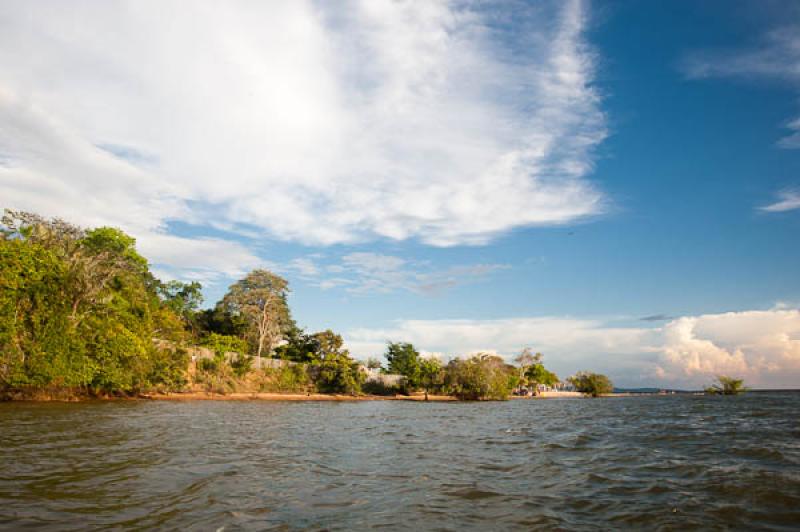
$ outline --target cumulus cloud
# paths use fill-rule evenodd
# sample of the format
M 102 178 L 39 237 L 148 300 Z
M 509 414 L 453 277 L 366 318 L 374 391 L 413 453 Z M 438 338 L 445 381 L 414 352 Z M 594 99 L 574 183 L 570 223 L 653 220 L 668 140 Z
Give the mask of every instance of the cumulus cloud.
M 765 311 L 748 311 L 680 318 L 666 325 L 662 332 L 661 358 L 656 368 L 656 374 L 667 381 L 678 382 L 682 380 L 696 383 L 707 382 L 710 377 L 721 374 L 740 376 L 753 386 L 797 387 L 800 383 L 800 310 L 775 310 Z
M 417 239 L 432 245 L 479 244 L 515 227 L 566 223 L 601 213 L 606 199 L 586 178 L 591 171 L 593 149 L 606 135 L 605 121 L 592 83 L 595 59 L 585 40 L 586 5 L 578 0 L 545 3 L 529 8 L 508 2 L 485 8 L 473 1 L 407 3 L 384 0 L 352 0 L 342 5 L 298 0 L 290 2 L 29 2 L 13 0 L 0 4 L 0 194 L 5 205 L 64 217 L 87 225 L 114 224 L 141 238 L 162 232 L 168 220 L 258 229 L 261 235 L 313 244 L 350 243 L 374 238 Z
M 780 308 L 763 311 L 748 311 L 680 317 L 658 328 L 622 327 L 598 320 L 555 317 L 521 318 L 494 320 L 406 320 L 384 329 L 354 329 L 346 335 L 348 344 L 359 357 L 384 352 L 386 341 L 410 341 L 422 350 L 442 353 L 449 357 L 482 351 L 497 352 L 510 361 L 523 347 L 528 346 L 545 354 L 547 364 L 563 377 L 582 369 L 589 369 L 610 374 L 621 386 L 658 385 L 691 388 L 710 383 L 716 375 L 725 374 L 741 377 L 752 387 L 800 387 L 800 311 Z

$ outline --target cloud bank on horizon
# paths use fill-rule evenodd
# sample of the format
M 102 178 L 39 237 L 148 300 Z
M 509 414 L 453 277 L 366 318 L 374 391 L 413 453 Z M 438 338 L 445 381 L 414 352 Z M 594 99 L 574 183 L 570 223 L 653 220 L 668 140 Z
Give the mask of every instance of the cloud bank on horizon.
M 591 364 L 591 369 L 612 375 L 618 385 L 631 386 L 650 385 L 654 382 L 680 388 L 698 388 L 711 383 L 716 375 L 737 375 L 752 387 L 796 387 L 800 379 L 800 310 L 779 306 L 769 310 L 733 312 L 675 318 L 659 327 L 616 326 L 600 320 L 559 317 L 538 317 L 491 320 L 402 320 L 389 329 L 352 329 L 346 336 L 348 344 L 355 354 L 364 358 L 384 352 L 387 341 L 409 341 L 428 352 L 450 357 L 479 352 L 498 353 L 509 361 L 526 346 L 545 354 L 545 362 L 563 378 Z
M 573 222 L 603 212 L 605 196 L 586 178 L 593 166 L 592 151 L 606 135 L 605 119 L 593 88 L 594 56 L 585 42 L 586 6 L 579 0 L 546 3 L 525 9 L 499 4 L 488 11 L 472 1 L 410 4 L 380 0 L 352 0 L 346 6 L 307 1 L 250 3 L 110 2 L 4 2 L 0 7 L 0 191 L 6 204 L 89 225 L 112 224 L 132 232 L 158 263 L 180 267 L 187 261 L 174 253 L 175 239 L 163 236 L 169 220 L 255 232 L 261 236 L 316 245 L 361 242 L 376 238 L 415 239 L 433 246 L 480 244 L 516 227 Z M 232 251 L 237 260 L 206 266 L 223 272 L 257 261 L 240 245 L 207 239 L 181 242 L 193 257 L 219 244 L 222 257 Z

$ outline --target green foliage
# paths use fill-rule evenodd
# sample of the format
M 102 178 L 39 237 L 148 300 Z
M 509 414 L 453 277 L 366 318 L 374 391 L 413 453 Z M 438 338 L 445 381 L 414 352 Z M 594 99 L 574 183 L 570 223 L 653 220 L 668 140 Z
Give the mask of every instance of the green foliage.
M 420 374 L 420 386 L 424 389 L 426 398 L 427 399 L 428 393 L 440 387 L 444 382 L 444 369 L 439 359 L 431 357 L 427 358 L 421 358 L 419 362 Z
M 343 348 L 343 338 L 329 330 L 314 334 L 314 338 L 319 342 L 320 347 L 318 352 L 320 360 L 316 366 L 316 385 L 319 391 L 325 393 L 338 393 L 357 394 L 361 392 L 361 388 L 366 376 L 360 369 L 359 364 L 350 357 L 348 351 Z
M 200 344 L 212 350 L 216 355 L 223 356 L 228 352 L 234 352 L 244 355 L 248 354 L 248 345 L 246 341 L 238 337 L 234 336 L 212 333 L 207 334 L 202 340 Z
M 389 373 L 398 374 L 405 376 L 409 387 L 415 389 L 419 387 L 420 383 L 420 356 L 418 352 L 411 343 L 393 342 L 389 342 L 385 356 L 388 362 L 388 369 Z
M 366 376 L 360 371 L 358 363 L 345 356 L 336 356 L 334 357 L 329 357 L 319 363 L 316 384 L 319 391 L 325 393 L 336 393 L 357 394 L 361 392 L 361 388 Z
M 580 392 L 594 397 L 613 392 L 613 384 L 607 376 L 590 372 L 579 372 L 567 380 Z
M 247 276 L 230 286 L 218 307 L 223 312 L 246 322 L 245 336 L 257 356 L 269 355 L 282 335 L 293 326 L 287 302 L 288 291 L 288 281 L 277 275 L 262 268 L 250 272 Z
M 450 361 L 445 370 L 445 384 L 451 393 L 460 399 L 469 400 L 506 400 L 519 381 L 516 368 L 506 365 L 501 358 L 493 355 L 481 354 L 483 355 L 475 355 L 468 359 L 455 359 Z
M 311 385 L 311 380 L 308 373 L 307 367 L 303 364 L 293 364 L 265 370 L 264 374 L 268 377 L 268 381 L 262 385 L 262 391 L 277 392 L 281 392 L 285 393 L 292 392 L 306 392 Z
M 705 393 L 713 395 L 735 395 L 747 391 L 747 389 L 744 385 L 744 381 L 741 379 L 737 379 L 727 376 L 721 375 L 717 377 L 717 382 L 706 388 Z
M 299 363 L 311 363 L 319 360 L 320 343 L 314 335 L 308 334 L 294 324 L 287 331 L 284 336 L 286 343 L 275 348 L 275 357 L 278 358 Z
M 541 362 L 536 362 L 527 368 L 524 376 L 528 383 L 534 386 L 540 384 L 548 386 L 553 386 L 560 382 L 556 374 L 547 370 Z
M 59 220 L 46 220 L 33 214 L 5 211 L 0 232 L 0 388 L 51 387 L 78 388 L 97 393 L 126 393 L 158 386 L 181 386 L 185 381 L 186 353 L 154 344 L 155 337 L 175 343 L 183 340 L 183 328 L 176 314 L 163 305 L 154 291 L 146 261 L 135 251 L 133 239 L 116 229 L 106 228 L 84 231 Z
M 104 253 L 120 258 L 128 263 L 134 271 L 143 272 L 147 270 L 148 266 L 147 260 L 138 253 L 135 249 L 135 239 L 118 229 L 109 227 L 102 227 L 86 231 L 85 236 L 79 241 L 81 246 L 92 254 L 97 255 Z
M 185 283 L 175 280 L 164 283 L 158 283 L 157 288 L 159 294 L 166 306 L 183 319 L 185 323 L 191 330 L 195 330 L 198 325 L 196 315 L 199 308 L 203 301 L 202 291 L 202 285 L 198 282 Z
M 229 363 L 234 374 L 238 377 L 243 377 L 252 371 L 253 363 L 253 359 L 250 355 L 240 354 Z

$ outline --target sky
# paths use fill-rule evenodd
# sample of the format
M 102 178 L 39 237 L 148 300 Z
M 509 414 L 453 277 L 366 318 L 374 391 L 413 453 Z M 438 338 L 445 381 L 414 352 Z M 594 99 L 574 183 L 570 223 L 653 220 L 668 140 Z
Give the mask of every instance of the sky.
M 800 387 L 800 5 L 793 1 L 682 0 L 426 1 L 72 1 L 1 0 L 0 5 L 0 205 L 64 219 L 86 227 L 111 225 L 130 233 L 160 279 L 200 280 L 210 307 L 235 280 L 255 268 L 269 268 L 290 280 L 293 318 L 312 331 L 330 328 L 342 334 L 354 357 L 381 356 L 387 341 L 409 341 L 425 353 L 447 358 L 487 350 L 511 359 L 526 346 L 544 353 L 546 365 L 563 377 L 584 369 L 607 373 L 618 386 L 700 387 L 719 374 L 735 375 L 757 388 Z

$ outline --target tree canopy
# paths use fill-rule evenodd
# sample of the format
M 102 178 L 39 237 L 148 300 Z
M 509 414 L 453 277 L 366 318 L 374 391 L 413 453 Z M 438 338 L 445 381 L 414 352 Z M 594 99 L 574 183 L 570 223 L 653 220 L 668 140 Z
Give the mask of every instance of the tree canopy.
M 589 372 L 582 371 L 571 377 L 568 380 L 575 388 L 579 392 L 587 394 L 593 397 L 597 397 L 603 394 L 611 393 L 613 390 L 613 385 L 610 379 L 605 375 Z
M 450 361 L 446 367 L 445 384 L 448 390 L 459 399 L 474 400 L 506 400 L 519 381 L 517 369 L 504 363 L 499 356 L 487 354 L 478 354 L 466 359 L 457 358 Z
M 234 316 L 243 318 L 247 325 L 246 336 L 258 358 L 264 354 L 269 355 L 284 332 L 290 329 L 293 324 L 287 302 L 288 282 L 280 276 L 263 269 L 258 269 L 249 273 L 242 279 L 231 285 L 219 305 L 224 312 Z
M 395 342 L 388 342 L 385 357 L 388 363 L 388 369 L 389 373 L 398 374 L 402 375 L 406 378 L 408 386 L 413 389 L 418 388 L 420 381 L 420 354 L 411 343 Z

